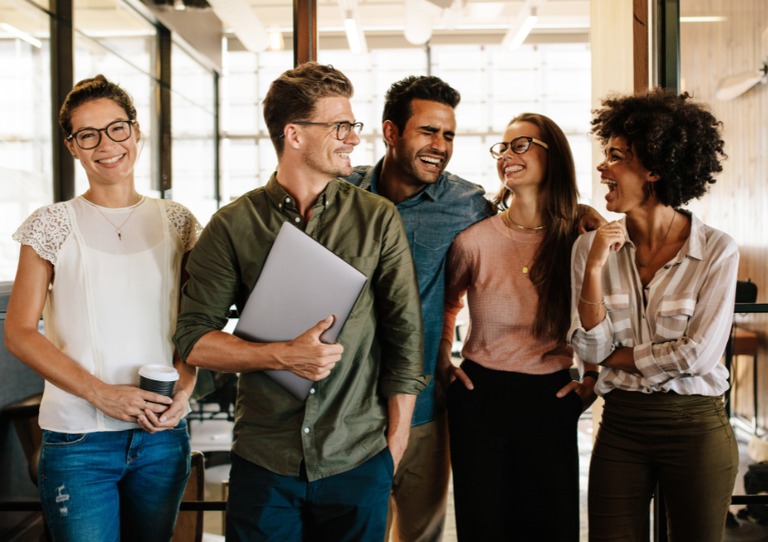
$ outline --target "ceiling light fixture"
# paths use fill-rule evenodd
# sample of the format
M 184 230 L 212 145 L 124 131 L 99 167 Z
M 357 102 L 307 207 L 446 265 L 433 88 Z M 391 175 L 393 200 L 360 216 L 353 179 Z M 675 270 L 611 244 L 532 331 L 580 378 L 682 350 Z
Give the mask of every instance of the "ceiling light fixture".
M 273 27 L 275 26 L 269 28 L 269 50 L 274 51 L 280 51 L 284 49 L 284 39 L 283 34 L 279 27 Z
M 434 19 L 442 13 L 442 10 L 427 0 L 405 0 L 404 36 L 408 42 L 414 45 L 422 45 L 428 42 L 432 36 Z
M 538 20 L 537 7 L 531 7 L 528 13 L 524 10 L 513 23 L 504 37 L 502 41 L 502 46 L 510 50 L 514 50 L 521 46 L 528 36 Z
M 34 37 L 30 34 L 19 29 L 9 24 L 5 23 L 0 23 L 0 29 L 1 29 L 15 37 L 37 48 L 42 48 L 42 42 Z
M 356 0 L 339 0 L 339 5 L 344 22 L 344 28 L 349 47 L 352 53 L 357 54 L 363 54 L 368 52 L 366 39 L 360 21 L 358 6 Z

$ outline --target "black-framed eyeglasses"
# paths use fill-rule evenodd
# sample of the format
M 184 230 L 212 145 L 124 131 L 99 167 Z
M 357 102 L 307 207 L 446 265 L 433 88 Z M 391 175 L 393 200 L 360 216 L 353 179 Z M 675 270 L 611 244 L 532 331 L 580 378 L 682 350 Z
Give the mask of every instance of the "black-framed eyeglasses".
M 519 136 L 508 142 L 500 142 L 491 146 L 489 150 L 494 159 L 500 159 L 508 149 L 517 154 L 523 154 L 528 151 L 532 143 L 534 143 L 548 150 L 548 144 L 535 138 L 527 136 Z
M 101 133 L 104 132 L 113 142 L 121 142 L 126 140 L 131 136 L 132 130 L 132 125 L 136 123 L 136 120 L 117 120 L 110 123 L 104 128 L 99 129 L 93 128 L 84 128 L 69 135 L 66 139 L 67 141 L 74 140 L 81 149 L 86 150 L 90 150 L 98 147 L 101 142 Z
M 336 131 L 335 138 L 341 141 L 345 140 L 352 130 L 357 136 L 361 133 L 364 123 L 360 122 L 355 122 L 353 123 L 348 121 L 332 122 L 293 121 L 292 124 L 303 125 L 316 125 L 329 127 L 334 126 L 336 127 Z

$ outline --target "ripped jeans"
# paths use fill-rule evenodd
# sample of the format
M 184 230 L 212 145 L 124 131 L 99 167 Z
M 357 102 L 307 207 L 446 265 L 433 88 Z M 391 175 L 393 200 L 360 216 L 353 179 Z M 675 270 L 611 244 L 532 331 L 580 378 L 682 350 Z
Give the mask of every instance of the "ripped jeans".
M 186 421 L 182 420 L 176 428 L 152 434 L 139 429 L 122 431 L 70 434 L 44 430 L 38 483 L 45 520 L 55 542 L 132 542 L 168 542 L 172 535 L 181 498 L 189 475 L 190 449 Z

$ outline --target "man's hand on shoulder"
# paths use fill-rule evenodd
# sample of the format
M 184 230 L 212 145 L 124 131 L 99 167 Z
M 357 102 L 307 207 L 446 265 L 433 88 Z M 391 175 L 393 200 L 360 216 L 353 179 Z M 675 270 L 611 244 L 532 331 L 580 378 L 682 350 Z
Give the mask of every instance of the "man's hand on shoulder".
M 601 226 L 607 223 L 607 220 L 592 207 L 584 204 L 578 204 L 578 225 L 577 223 L 578 233 L 580 234 L 596 230 Z

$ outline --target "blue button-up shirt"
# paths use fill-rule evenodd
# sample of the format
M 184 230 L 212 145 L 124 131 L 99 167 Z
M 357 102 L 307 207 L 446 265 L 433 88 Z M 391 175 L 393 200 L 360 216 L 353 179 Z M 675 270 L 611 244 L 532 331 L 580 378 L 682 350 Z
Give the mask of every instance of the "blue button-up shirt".
M 495 213 L 494 207 L 486 197 L 484 188 L 445 171 L 436 183 L 428 185 L 417 194 L 395 205 L 403 220 L 417 273 L 424 328 L 424 375 L 434 375 L 443 324 L 446 255 L 455 236 L 471 225 Z M 436 397 L 435 381 L 433 377 L 428 387 L 418 396 L 411 425 L 419 425 L 431 421 L 443 407 L 443 397 Z M 348 181 L 374 193 L 378 193 L 377 184 L 383 160 L 374 166 L 356 166 Z

